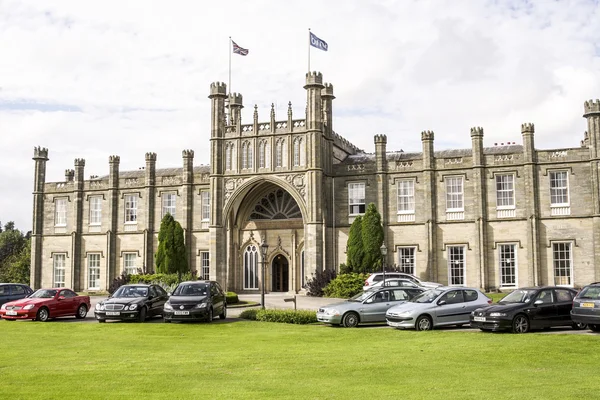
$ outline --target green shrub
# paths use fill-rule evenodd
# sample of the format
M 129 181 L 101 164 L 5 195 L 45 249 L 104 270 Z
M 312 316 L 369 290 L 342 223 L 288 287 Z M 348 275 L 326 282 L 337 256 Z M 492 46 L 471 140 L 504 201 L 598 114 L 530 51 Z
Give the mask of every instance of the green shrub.
M 349 273 L 347 274 L 340 274 L 325 287 L 323 291 L 325 297 L 348 298 L 352 297 L 362 292 L 365 280 L 368 278 L 368 274 Z
M 257 310 L 256 315 L 256 320 L 264 322 L 272 322 L 294 324 L 309 324 L 317 322 L 315 311 L 305 310 Z
M 257 309 L 246 309 L 240 313 L 239 318 L 251 320 L 256 320 Z
M 239 303 L 239 299 L 237 294 L 234 292 L 227 292 L 226 295 L 226 300 L 227 304 L 235 304 Z

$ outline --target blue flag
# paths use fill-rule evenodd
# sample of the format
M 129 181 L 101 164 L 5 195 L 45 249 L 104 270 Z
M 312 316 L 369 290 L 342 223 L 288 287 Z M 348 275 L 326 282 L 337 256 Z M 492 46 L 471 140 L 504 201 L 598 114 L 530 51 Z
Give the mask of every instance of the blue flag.
M 326 51 L 328 50 L 328 45 L 326 42 L 319 38 L 311 32 L 310 33 L 310 45 L 319 49 Z

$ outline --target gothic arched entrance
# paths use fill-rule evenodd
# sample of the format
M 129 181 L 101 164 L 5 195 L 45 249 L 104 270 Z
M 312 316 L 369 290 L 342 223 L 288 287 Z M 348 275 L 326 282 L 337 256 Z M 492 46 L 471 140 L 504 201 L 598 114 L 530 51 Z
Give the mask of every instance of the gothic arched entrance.
M 272 292 L 287 292 L 289 289 L 289 264 L 287 258 L 280 254 L 273 258 L 272 265 Z

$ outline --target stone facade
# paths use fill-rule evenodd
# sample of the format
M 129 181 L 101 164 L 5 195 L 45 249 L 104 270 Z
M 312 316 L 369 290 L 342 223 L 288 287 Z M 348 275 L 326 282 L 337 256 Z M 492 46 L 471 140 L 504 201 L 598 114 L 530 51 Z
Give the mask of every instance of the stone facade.
M 302 292 L 305 279 L 318 270 L 335 267 L 344 262 L 350 224 L 372 201 L 381 213 L 388 252 L 386 264 L 411 272 L 423 279 L 490 290 L 553 283 L 577 287 L 600 278 L 596 255 L 600 253 L 600 200 L 599 195 L 600 100 L 584 102 L 584 114 L 589 126 L 579 147 L 551 150 L 535 150 L 533 123 L 521 125 L 522 142 L 483 147 L 483 128 L 471 128 L 472 148 L 434 151 L 434 132 L 421 132 L 421 152 L 387 152 L 385 135 L 374 135 L 375 153 L 365 153 L 333 131 L 333 85 L 324 82 L 321 73 L 307 73 L 305 88 L 307 94 L 306 113 L 302 119 L 294 119 L 290 103 L 286 119 L 277 121 L 273 107 L 268 121 L 260 123 L 255 105 L 252 123 L 242 125 L 243 96 L 236 93 L 228 94 L 225 83 L 214 83 L 210 85 L 211 117 L 211 166 L 193 166 L 194 151 L 183 150 L 181 168 L 156 169 L 156 153 L 145 153 L 145 168 L 137 171 L 119 171 L 119 156 L 109 156 L 109 175 L 84 179 L 85 160 L 76 158 L 73 170 L 65 170 L 65 182 L 44 182 L 48 149 L 35 148 L 35 161 L 31 283 L 35 287 L 64 285 L 80 291 L 106 290 L 111 281 L 125 269 L 153 272 L 159 225 L 165 212 L 171 212 L 184 228 L 189 264 L 199 275 L 219 280 L 230 290 L 250 293 L 261 289 L 264 244 L 266 291 Z

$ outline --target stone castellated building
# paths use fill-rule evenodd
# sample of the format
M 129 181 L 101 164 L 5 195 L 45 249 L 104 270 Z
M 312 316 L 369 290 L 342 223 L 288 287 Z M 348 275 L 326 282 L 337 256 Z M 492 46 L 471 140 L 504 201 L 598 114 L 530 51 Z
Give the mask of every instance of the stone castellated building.
M 539 151 L 534 147 L 534 124 L 521 125 L 522 143 L 483 148 L 483 128 L 471 128 L 471 149 L 434 151 L 434 132 L 423 131 L 421 152 L 387 152 L 385 135 L 374 135 L 375 154 L 366 154 L 333 131 L 333 86 L 324 82 L 321 73 L 307 73 L 305 88 L 307 94 L 306 113 L 300 120 L 293 117 L 290 105 L 286 119 L 277 120 L 273 108 L 267 121 L 259 122 L 256 106 L 251 124 L 241 124 L 242 94 L 229 94 L 223 82 L 210 85 L 211 117 L 211 167 L 193 166 L 194 151 L 184 149 L 182 168 L 156 169 L 157 154 L 146 153 L 144 170 L 119 171 L 119 156 L 110 156 L 108 176 L 84 178 L 84 159 L 75 159 L 74 170 L 66 169 L 64 182 L 44 182 L 48 149 L 35 148 L 35 163 L 31 286 L 67 286 L 79 291 L 106 290 L 111 281 L 123 271 L 153 271 L 160 219 L 167 211 L 174 215 L 185 230 L 189 265 L 202 277 L 219 280 L 230 290 L 243 293 L 261 290 L 262 241 L 268 244 L 265 278 L 267 291 L 302 292 L 306 277 L 323 268 L 334 268 L 344 261 L 350 223 L 372 202 L 376 204 L 384 223 L 388 265 L 395 265 L 426 280 L 490 289 L 508 289 L 520 286 L 546 284 L 577 286 L 600 280 L 600 151 L 600 101 L 589 101 L 583 106 L 589 129 L 579 147 Z

